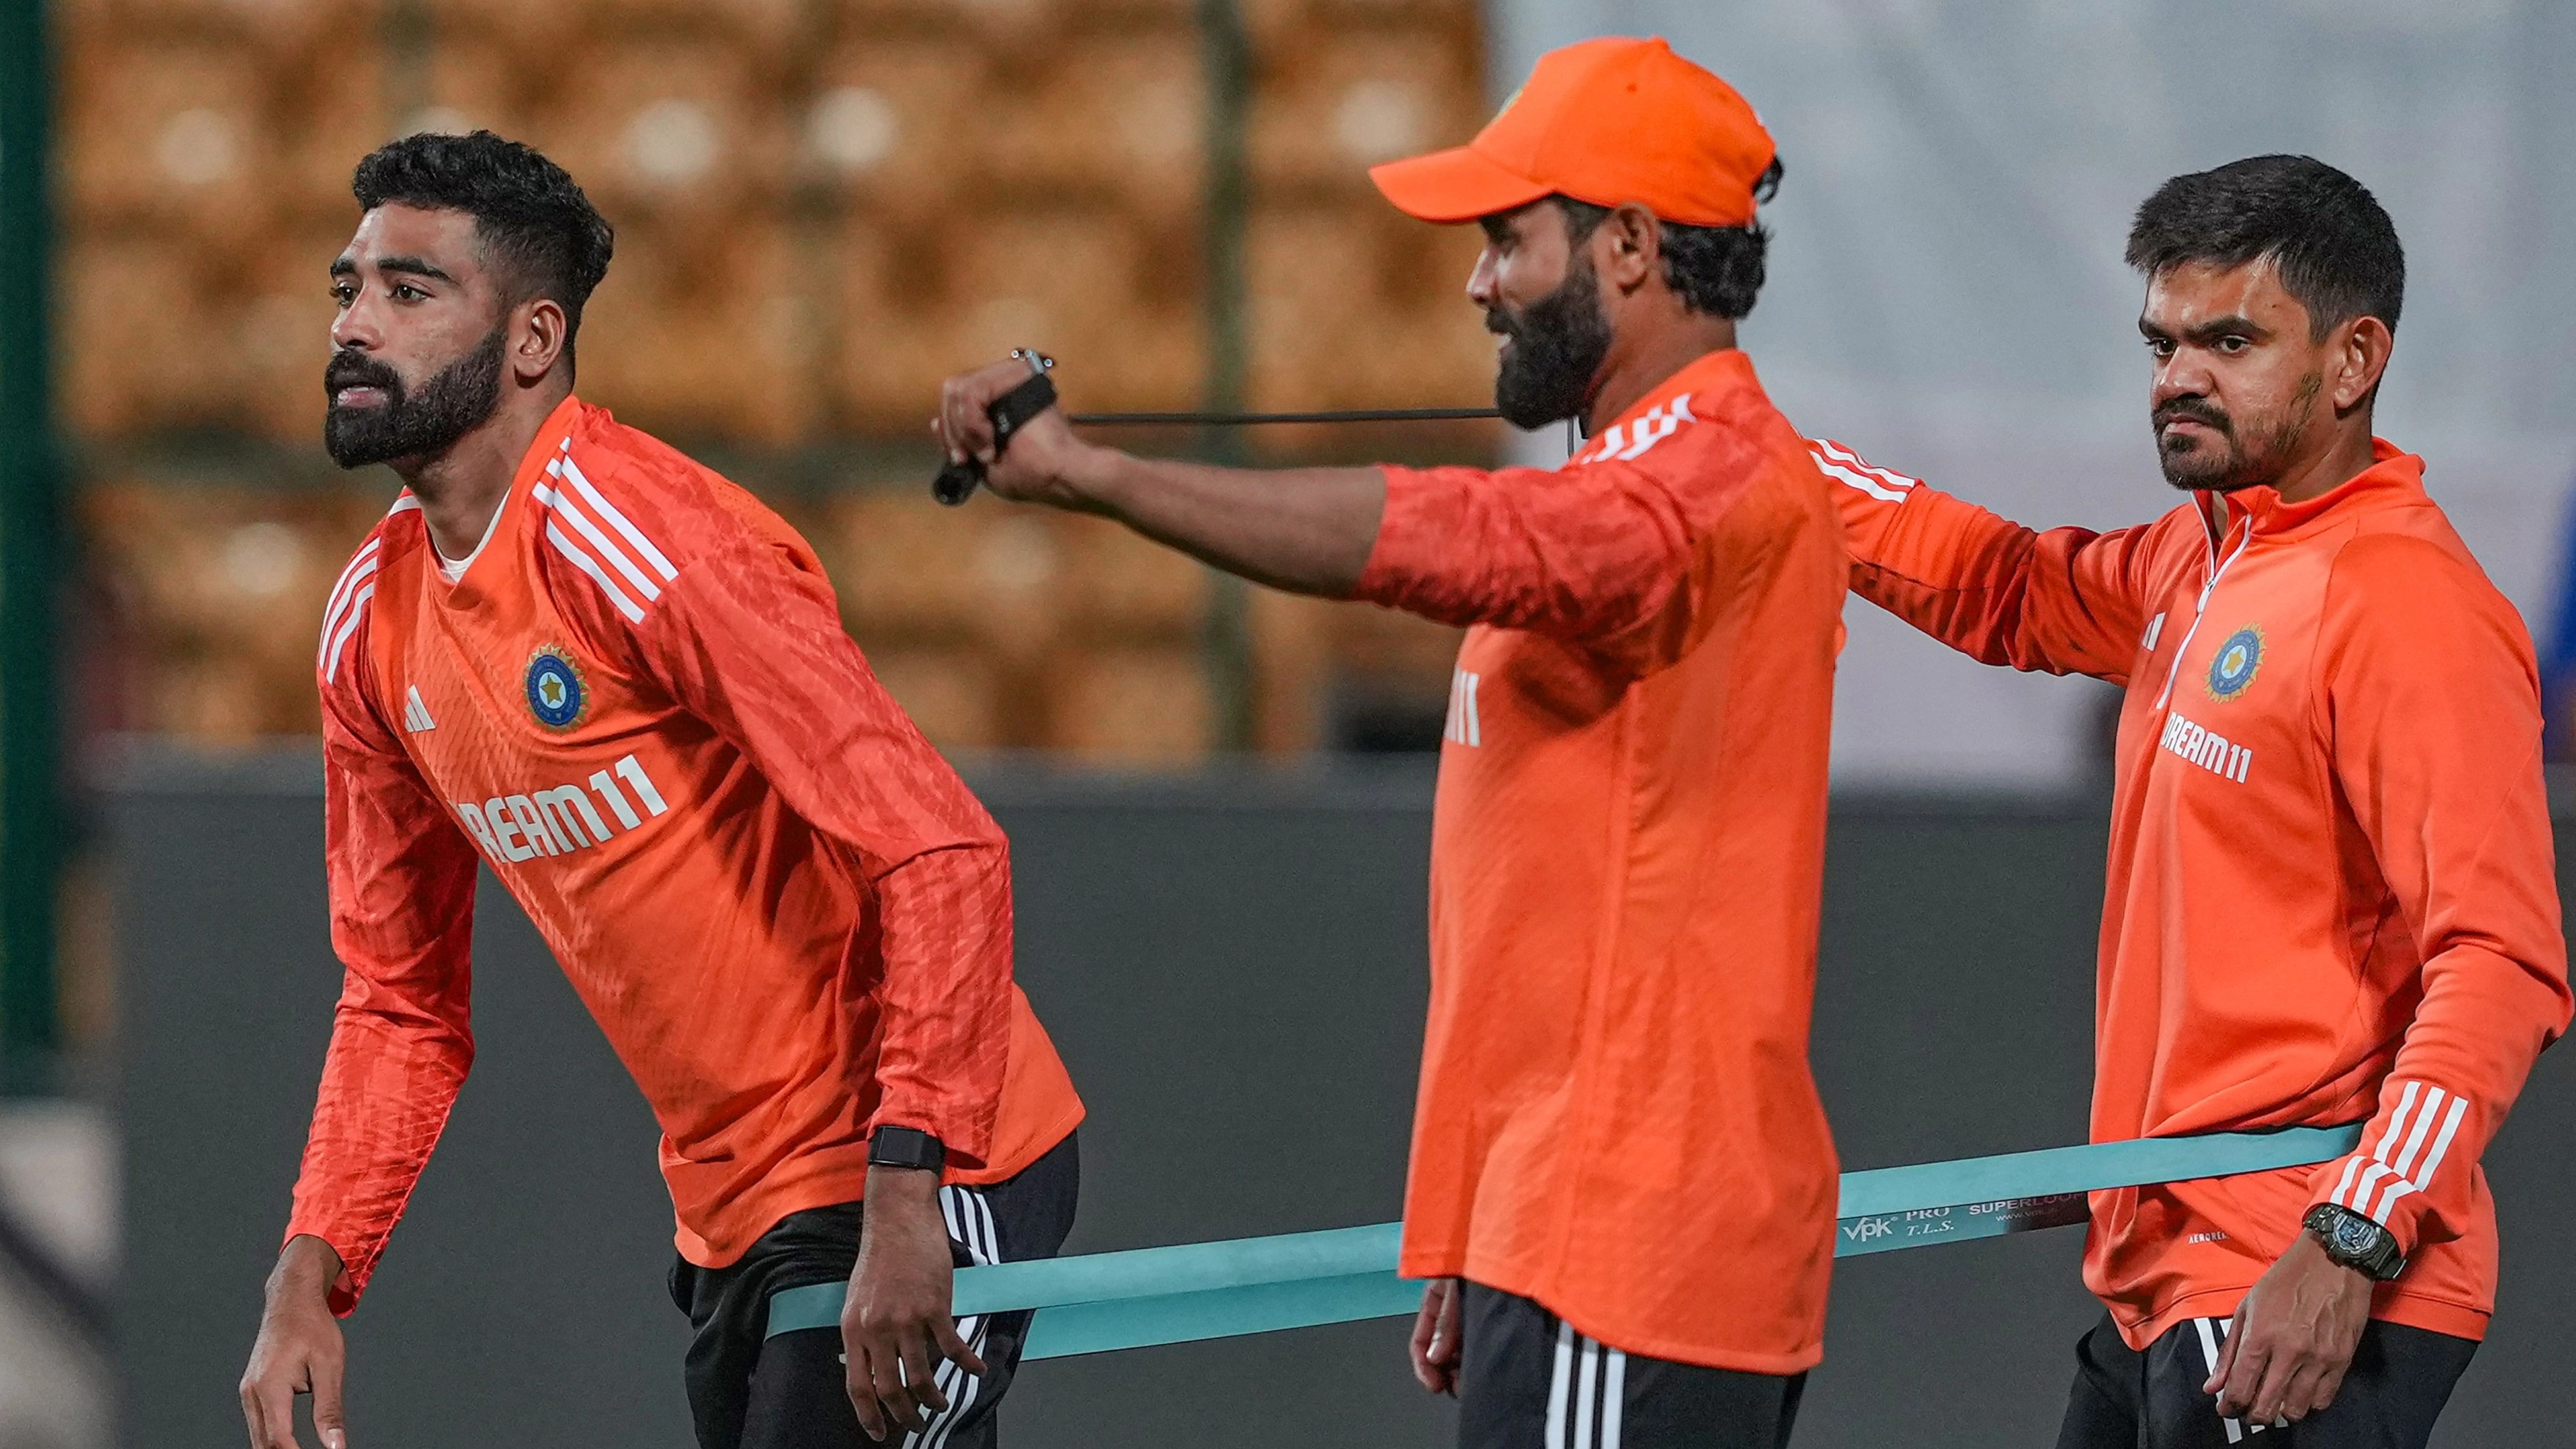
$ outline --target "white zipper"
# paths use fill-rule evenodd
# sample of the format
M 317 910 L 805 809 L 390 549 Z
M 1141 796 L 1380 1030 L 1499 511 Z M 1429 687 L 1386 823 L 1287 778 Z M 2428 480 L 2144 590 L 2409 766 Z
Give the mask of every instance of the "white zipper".
M 2222 559 L 2218 556 L 2218 540 L 2211 540 L 2210 549 L 2215 566 L 2199 594 L 2194 616 L 2182 639 L 2178 644 L 2155 707 L 2161 709 L 2166 707 L 2184 655 L 2187 651 L 2216 586 L 2228 566 L 2250 545 L 2254 522 L 2249 514 L 2245 524 L 2246 537 Z

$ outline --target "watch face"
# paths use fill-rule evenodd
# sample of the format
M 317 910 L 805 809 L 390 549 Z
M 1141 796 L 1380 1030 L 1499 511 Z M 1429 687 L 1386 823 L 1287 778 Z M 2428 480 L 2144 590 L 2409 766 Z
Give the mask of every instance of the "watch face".
M 2337 1216 L 2332 1231 L 2333 1242 L 2340 1252 L 2357 1257 L 2369 1253 L 2384 1235 L 2384 1229 L 2366 1217 L 2350 1213 Z

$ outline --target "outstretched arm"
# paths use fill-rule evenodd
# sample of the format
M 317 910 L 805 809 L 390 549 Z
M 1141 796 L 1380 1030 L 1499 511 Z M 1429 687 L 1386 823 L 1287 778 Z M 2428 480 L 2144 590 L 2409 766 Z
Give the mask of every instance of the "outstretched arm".
M 1850 449 L 1828 440 L 1811 440 L 1810 447 L 1842 513 L 1852 565 L 1851 589 L 1927 634 L 1985 663 L 2059 674 L 2081 673 L 2125 684 L 2143 636 L 2150 528 L 2138 527 L 2099 533 L 2074 527 L 2035 532 L 1899 473 L 1869 464 Z
M 1693 415 L 1687 394 L 1673 398 L 1621 449 L 1604 444 L 1560 469 L 1382 468 L 1247 470 L 1137 457 L 1080 441 L 1053 408 L 1022 427 L 997 459 L 985 407 L 1027 376 L 1013 361 L 950 380 L 937 427 L 953 449 L 984 460 L 990 486 L 1003 497 L 1105 515 L 1219 568 L 1288 591 L 1377 602 L 1457 625 L 1492 624 L 1607 648 L 1647 665 L 1689 639 L 1697 600 L 1717 577 L 1759 571 L 1799 519 L 1732 513 L 1751 479 L 1776 462 L 1747 432 Z M 1711 552 L 1700 544 L 1731 518 L 1737 546 Z
M 1001 497 L 1114 517 L 1138 532 L 1226 571 L 1286 591 L 1335 598 L 1350 598 L 1368 564 L 1387 496 L 1384 473 L 1375 467 L 1248 470 L 1136 456 L 1084 443 L 1074 435 L 1061 410 L 1051 407 L 1017 431 L 997 458 L 988 407 L 1027 378 L 1026 365 L 1009 360 L 948 380 L 935 426 L 953 461 L 971 455 L 987 464 L 987 485 Z

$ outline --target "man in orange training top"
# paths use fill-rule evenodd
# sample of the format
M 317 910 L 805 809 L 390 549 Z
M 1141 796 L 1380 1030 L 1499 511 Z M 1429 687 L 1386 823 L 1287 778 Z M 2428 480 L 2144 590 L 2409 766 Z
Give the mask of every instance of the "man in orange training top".
M 951 1263 L 1053 1255 L 1071 1224 L 1079 1103 L 1048 1039 L 1013 984 L 1008 848 L 998 828 L 872 677 L 804 540 L 742 490 L 571 395 L 580 310 L 609 263 L 611 232 L 568 175 L 530 148 L 480 134 L 409 136 L 365 158 L 353 182 L 364 216 L 337 262 L 326 443 L 343 466 L 388 462 L 409 486 L 348 567 L 328 603 L 320 646 L 332 939 L 347 972 L 285 1245 L 241 1392 L 254 1446 L 293 1446 L 292 1397 L 308 1389 L 327 1449 L 342 1446 L 340 1314 L 356 1305 L 470 1064 L 468 937 L 479 856 L 525 908 L 655 1109 L 681 1253 L 671 1286 L 695 1328 L 686 1377 L 700 1444 L 712 1449 L 859 1445 L 861 1436 L 987 1446 L 1028 1315 L 951 1322 Z M 842 1326 L 764 1338 L 770 1293 L 854 1276 Z
M 2405 266 L 2389 217 L 2353 178 L 2308 157 L 2265 156 L 2170 180 L 2139 209 L 2126 254 L 2148 281 L 2140 327 L 2153 360 L 2152 419 L 2165 476 L 2192 497 L 2156 523 L 2099 534 L 2069 527 L 2036 534 L 1820 442 L 1850 530 L 1853 590 L 1980 661 L 2103 678 L 2125 686 L 2098 981 L 2094 1140 L 2367 1122 L 2359 1150 L 2327 1165 L 2093 1194 L 2085 1277 L 2110 1313 L 2083 1341 L 2060 1449 L 2162 1449 L 2235 1443 L 2270 1426 L 2304 1449 L 2418 1449 L 2486 1328 L 2497 1280 L 2497 1230 L 2479 1159 L 2539 1052 L 2570 1020 L 2533 651 L 2523 627 L 2423 489 L 2423 462 L 2372 436 L 2372 403 L 2392 348 Z
M 1414 1343 L 1418 1376 L 1461 1397 L 1461 1442 L 1474 1446 L 1778 1445 L 1788 1438 L 1805 1372 L 1818 1361 L 1837 1192 L 1835 1157 L 1808 1064 L 1833 664 L 1846 567 L 1838 523 L 1803 442 L 1765 397 L 1734 333 L 1762 281 L 1765 236 L 1754 215 L 1778 172 L 1773 143 L 1741 96 L 1659 42 L 1606 39 L 1555 51 L 1471 145 L 1378 168 L 1374 179 L 1395 205 L 1425 220 L 1480 223 L 1488 240 L 1467 289 L 1501 339 L 1497 401 L 1524 428 L 1580 416 L 1592 440 L 1560 470 L 1383 467 L 1252 472 L 1133 457 L 1078 442 L 1057 412 L 1040 415 L 994 461 L 988 406 L 1029 375 L 1014 361 L 951 380 L 938 421 L 953 456 L 985 457 L 1003 495 L 1103 513 L 1234 573 L 1298 592 L 1382 603 L 1469 627 L 1455 675 L 1434 823 L 1430 1010 L 1406 1208 L 1403 1272 L 1430 1280 Z

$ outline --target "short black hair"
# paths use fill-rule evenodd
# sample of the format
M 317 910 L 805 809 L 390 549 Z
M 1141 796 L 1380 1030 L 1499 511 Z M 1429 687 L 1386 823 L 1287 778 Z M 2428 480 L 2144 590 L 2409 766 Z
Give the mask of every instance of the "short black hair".
M 362 159 L 354 171 L 351 190 L 362 209 L 371 210 L 388 203 L 465 212 L 476 218 L 478 237 L 496 258 L 513 301 L 546 296 L 561 305 L 567 318 L 566 362 L 587 300 L 604 276 L 613 252 L 614 230 L 565 170 L 531 147 L 484 129 L 464 135 L 422 132 L 391 141 Z
M 2128 238 L 2126 261 L 2151 278 L 2176 265 L 2198 261 L 2233 268 L 2265 257 L 2274 261 L 2285 289 L 2309 311 L 2313 338 L 2357 317 L 2374 316 L 2394 330 L 2399 320 L 2405 281 L 2404 252 L 2390 217 L 2369 190 L 2347 173 L 2309 156 L 2277 154 L 2247 158 L 2207 171 L 2172 177 L 2140 206 Z
M 1757 221 L 1741 227 L 1713 227 L 1678 224 L 1662 222 L 1665 279 L 1689 310 L 1730 320 L 1743 318 L 1752 311 L 1765 278 L 1768 231 Z M 1612 209 L 1560 195 L 1553 198 L 1563 211 L 1573 241 L 1586 240 Z M 1784 170 L 1776 157 L 1753 186 L 1756 202 L 1767 202 L 1776 192 Z

